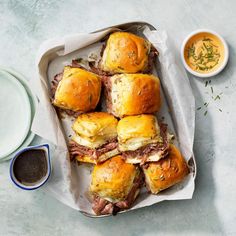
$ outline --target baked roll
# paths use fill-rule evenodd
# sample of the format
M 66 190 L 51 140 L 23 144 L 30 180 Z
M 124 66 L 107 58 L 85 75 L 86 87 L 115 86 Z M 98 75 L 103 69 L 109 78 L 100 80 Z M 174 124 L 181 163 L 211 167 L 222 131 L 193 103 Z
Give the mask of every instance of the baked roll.
M 105 87 L 107 110 L 112 114 L 117 117 L 122 117 L 132 115 L 136 115 L 145 113 L 147 114 L 154 113 L 160 110 L 161 104 L 160 86 L 160 82 L 158 78 L 152 75 L 144 74 L 118 74 L 120 75 L 115 75 L 109 78 L 105 81 Z
M 118 122 L 117 130 L 118 136 L 119 149 L 121 152 L 127 163 L 139 163 L 143 164 L 149 162 L 157 161 L 164 157 L 168 154 L 169 142 L 169 136 L 167 132 L 167 124 L 159 124 L 155 116 L 153 115 L 139 115 L 137 116 L 129 116 L 122 119 Z
M 75 112 L 82 112 L 80 113 L 91 111 L 95 109 L 98 103 L 100 98 L 101 88 L 101 79 L 96 75 L 83 69 L 79 68 L 74 68 L 69 66 L 65 66 L 63 73 L 64 74 L 58 75 L 62 78 L 57 78 L 58 83 L 55 92 L 53 101 L 53 105 L 54 105 L 62 109 L 69 110 Z
M 90 188 L 93 198 L 92 208 L 97 215 L 111 214 L 115 214 L 118 210 L 130 208 L 134 201 L 138 195 L 141 187 L 143 183 L 143 175 L 138 166 L 126 163 L 122 158 L 122 157 L 118 155 L 112 158 L 101 164 L 94 166 Z
M 189 169 L 185 160 L 182 156 L 180 152 L 175 146 L 171 144 L 169 149 L 169 153 L 168 156 L 161 160 L 157 162 L 153 162 L 146 165 L 148 166 L 143 166 L 143 169 L 145 177 L 146 186 L 148 189 L 152 194 L 156 194 L 163 190 L 168 188 L 182 181 L 189 173 Z
M 102 58 L 100 64 L 100 69 L 101 69 L 112 74 L 119 73 L 130 73 L 145 72 L 148 70 L 149 62 L 149 56 L 151 49 L 151 44 L 145 39 L 133 34 L 125 32 L 115 32 L 110 35 L 107 41 L 105 49 L 103 52 Z
M 95 112 L 93 113 L 88 113 L 79 115 L 72 127 L 72 128 L 75 133 L 72 137 L 69 143 L 69 149 L 72 160 L 76 159 L 78 161 L 83 162 L 87 162 L 96 164 L 104 161 L 113 156 L 119 154 L 118 148 L 117 137 L 117 125 L 118 121 L 115 117 L 107 113 L 103 112 Z

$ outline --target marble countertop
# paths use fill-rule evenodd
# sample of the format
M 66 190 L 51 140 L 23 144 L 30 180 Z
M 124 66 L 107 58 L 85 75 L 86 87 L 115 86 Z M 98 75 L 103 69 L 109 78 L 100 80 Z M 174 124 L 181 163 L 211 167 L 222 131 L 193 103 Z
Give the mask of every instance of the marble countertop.
M 158 28 L 165 28 L 172 40 L 175 47 L 177 60 L 180 60 L 179 50 L 182 41 L 187 34 L 198 28 L 208 28 L 216 31 L 224 37 L 229 44 L 230 54 L 229 62 L 223 73 L 210 79 L 215 96 L 222 93 L 221 99 L 213 100 L 210 86 L 205 87 L 205 79 L 197 78 L 188 74 L 196 100 L 196 107 L 203 107 L 196 111 L 196 126 L 194 147 L 198 168 L 198 173 L 196 181 L 196 189 L 192 200 L 164 202 L 156 205 L 117 216 L 100 219 L 93 219 L 87 218 L 50 197 L 41 191 L 24 192 L 15 187 L 11 182 L 8 175 L 9 162 L 0 164 L 0 235 L 115 235 L 189 235 L 236 235 L 236 207 L 235 203 L 236 195 L 236 165 L 234 147 L 236 140 L 236 107 L 233 102 L 236 97 L 236 66 L 236 49 L 235 45 L 236 39 L 236 2 L 232 0 L 225 2 L 219 0 L 211 1 L 206 0 L 198 1 L 189 0 L 145 1 L 122 1 L 116 0 L 110 1 L 100 0 L 82 1 L 70 0 L 66 1 L 58 0 L 2 0 L 0 4 L 0 53 L 0 65 L 9 66 L 25 75 L 29 80 L 37 79 L 35 60 L 36 53 L 40 43 L 46 39 L 71 33 L 82 32 L 88 32 L 108 26 L 131 21 L 146 21 Z M 205 109 L 204 102 L 209 104 Z M 203 113 L 207 110 L 207 115 Z

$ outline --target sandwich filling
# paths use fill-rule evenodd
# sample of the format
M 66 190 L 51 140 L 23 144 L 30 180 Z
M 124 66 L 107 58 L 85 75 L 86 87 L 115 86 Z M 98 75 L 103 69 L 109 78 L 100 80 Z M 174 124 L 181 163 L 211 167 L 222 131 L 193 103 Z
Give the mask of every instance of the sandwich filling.
M 105 156 L 107 157 L 106 159 L 119 153 L 118 148 L 117 150 L 118 145 L 117 138 L 113 138 L 109 140 L 106 143 L 96 148 L 91 148 L 87 146 L 84 146 L 79 144 L 73 140 L 72 139 L 69 143 L 69 148 L 70 156 L 71 160 L 76 160 L 74 159 L 78 158 L 83 161 L 83 157 L 87 157 L 88 156 L 93 160 L 96 162 L 101 156 L 107 153 L 108 155 Z M 110 152 L 113 151 L 115 152 Z
M 143 164 L 147 161 L 157 161 L 162 158 L 166 156 L 168 154 L 169 142 L 169 138 L 167 130 L 167 125 L 165 124 L 160 124 L 160 132 L 161 142 L 158 142 L 150 143 L 135 150 L 123 151 L 122 155 L 126 160 L 129 163 L 139 163 Z
M 118 120 L 113 116 L 107 113 L 103 112 L 94 112 L 92 113 L 81 114 L 75 121 L 72 126 L 75 133 L 72 137 L 69 143 L 69 149 L 71 156 L 72 160 L 76 159 L 79 161 L 98 163 L 104 161 L 109 158 L 119 153 L 118 149 L 117 132 L 116 128 Z

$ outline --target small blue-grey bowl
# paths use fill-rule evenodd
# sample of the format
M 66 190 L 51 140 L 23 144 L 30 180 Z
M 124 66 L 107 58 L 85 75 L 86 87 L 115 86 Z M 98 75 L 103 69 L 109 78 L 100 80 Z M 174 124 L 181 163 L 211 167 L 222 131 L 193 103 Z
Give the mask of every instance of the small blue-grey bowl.
M 16 154 L 11 161 L 10 168 L 10 176 L 13 183 L 18 187 L 24 190 L 34 190 L 39 188 L 47 182 L 51 173 L 51 165 L 50 158 L 49 145 L 47 144 L 41 144 L 43 145 L 30 146 L 22 149 L 18 152 Z M 44 151 L 47 162 L 47 172 L 45 176 L 35 183 L 28 184 L 24 184 L 19 181 L 18 180 L 15 175 L 14 170 L 14 166 L 15 162 L 20 155 L 21 154 L 31 150 L 42 150 Z

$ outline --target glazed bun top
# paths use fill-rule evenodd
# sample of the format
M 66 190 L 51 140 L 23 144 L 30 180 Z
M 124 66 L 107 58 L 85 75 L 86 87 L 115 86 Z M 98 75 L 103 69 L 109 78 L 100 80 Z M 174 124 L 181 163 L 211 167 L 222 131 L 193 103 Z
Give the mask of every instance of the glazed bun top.
M 160 110 L 161 104 L 160 83 L 159 78 L 153 75 L 143 74 L 118 74 L 120 75 L 115 75 L 110 78 L 110 82 L 111 86 L 108 96 L 110 96 L 111 104 L 109 111 L 117 117 L 122 117 L 126 116 L 131 115 L 147 114 L 154 113 Z
M 75 134 L 72 138 L 72 140 L 76 141 L 78 144 L 86 146 L 93 148 L 100 146 L 105 143 L 110 139 L 117 137 L 117 126 L 118 122 L 116 118 L 112 115 L 108 113 L 104 112 L 94 112 L 92 113 L 88 113 L 79 115 L 72 127 L 73 131 L 74 129 Z
M 133 73 L 142 72 L 146 70 L 148 66 L 148 56 L 151 48 L 151 44 L 145 39 L 133 34 L 125 32 L 115 32 L 110 35 L 108 40 L 102 57 L 101 64 L 101 69 L 108 72 L 112 74 L 119 73 Z
M 139 148 L 148 144 L 153 143 L 161 142 L 162 140 L 161 136 L 160 135 L 160 128 L 157 121 L 156 117 L 153 115 L 139 115 L 135 116 L 129 116 L 122 119 L 118 122 L 117 130 L 118 134 L 119 148 L 122 151 L 135 150 Z
M 83 69 L 77 68 L 73 68 L 69 66 L 65 66 L 63 73 L 63 78 L 59 83 L 56 90 L 54 99 L 53 104 L 58 107 L 65 109 L 71 110 L 76 112 L 80 111 L 83 112 L 87 112 L 95 109 L 98 103 L 100 98 L 101 88 L 101 79 L 96 75 Z
M 169 153 L 167 157 L 164 158 L 157 162 L 153 162 L 149 164 L 147 168 L 143 168 L 145 176 L 145 180 L 147 185 L 151 192 L 155 194 L 163 190 L 168 188 L 177 183 L 178 183 L 183 180 L 184 177 L 189 174 L 189 169 L 185 160 L 181 154 L 177 147 L 172 144 L 171 144 L 169 149 Z
M 92 179 L 90 187 L 90 191 L 101 198 L 106 199 L 112 202 L 117 202 L 122 201 L 126 199 L 130 191 L 133 186 L 135 177 L 140 174 L 139 168 L 131 164 L 127 164 L 120 155 L 118 155 L 108 160 L 101 164 L 95 166 L 92 175 Z

